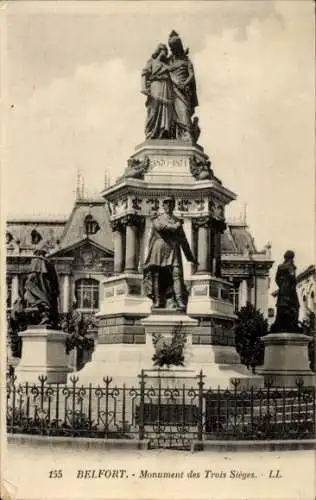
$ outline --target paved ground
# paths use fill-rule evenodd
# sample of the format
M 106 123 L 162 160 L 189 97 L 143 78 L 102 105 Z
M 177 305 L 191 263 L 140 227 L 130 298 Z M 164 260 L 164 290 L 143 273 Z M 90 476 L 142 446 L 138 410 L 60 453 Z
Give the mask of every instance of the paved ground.
M 101 499 L 178 499 L 248 499 L 287 499 L 315 500 L 315 454 L 311 451 L 274 452 L 243 452 L 227 453 L 201 452 L 195 453 L 164 450 L 151 451 L 119 450 L 75 450 L 59 448 L 33 447 L 27 444 L 11 445 L 7 449 L 3 474 L 9 488 L 17 499 Z M 154 477 L 158 472 L 173 473 L 174 477 L 162 479 Z M 279 475 L 273 479 L 269 477 L 271 469 L 274 476 Z M 51 476 L 63 475 L 63 478 L 49 478 Z M 87 478 L 77 478 L 85 474 Z

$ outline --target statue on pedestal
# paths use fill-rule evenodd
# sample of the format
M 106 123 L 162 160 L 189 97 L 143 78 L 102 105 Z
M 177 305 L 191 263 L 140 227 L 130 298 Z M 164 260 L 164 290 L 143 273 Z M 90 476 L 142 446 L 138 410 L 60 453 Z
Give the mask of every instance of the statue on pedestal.
M 34 311 L 34 316 L 38 318 L 38 323 L 53 328 L 58 328 L 58 323 L 59 319 L 58 310 L 59 285 L 56 271 L 52 263 L 46 258 L 47 250 L 47 246 L 43 245 L 34 251 L 34 255 L 32 259 L 29 273 L 25 284 L 24 299 L 26 310 Z
M 182 221 L 173 215 L 173 211 L 175 206 L 175 201 L 173 197 L 164 198 L 163 205 L 164 212 L 153 219 L 152 232 L 149 243 L 148 254 L 144 264 L 144 289 L 146 296 L 152 299 L 154 308 L 167 308 L 168 299 L 171 303 L 171 308 L 181 311 L 185 311 L 187 300 L 187 291 L 184 283 L 181 250 L 182 249 L 188 261 L 195 263 L 195 259 L 193 255 L 183 229 Z
M 147 110 L 147 117 L 145 129 L 146 139 L 176 139 L 196 142 L 200 134 L 197 116 L 192 123 L 192 117 L 198 104 L 194 71 L 192 63 L 188 56 L 188 50 L 184 50 L 181 39 L 176 32 L 171 32 L 168 43 L 172 55 L 168 55 L 168 47 L 160 43 L 142 72 L 142 85 L 141 92 L 147 96 L 146 104 Z
M 271 332 L 275 333 L 284 332 L 295 333 L 301 331 L 298 325 L 299 309 L 299 302 L 296 290 L 296 267 L 294 264 L 294 259 L 295 255 L 293 251 L 289 250 L 284 253 L 284 262 L 278 266 L 275 280 L 278 286 L 278 293 L 276 306 L 277 310 L 276 319 L 271 328 Z

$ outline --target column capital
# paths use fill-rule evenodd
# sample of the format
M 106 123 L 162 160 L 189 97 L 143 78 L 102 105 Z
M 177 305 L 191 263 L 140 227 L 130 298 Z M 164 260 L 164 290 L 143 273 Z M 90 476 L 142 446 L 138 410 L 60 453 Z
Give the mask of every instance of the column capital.
M 140 215 L 134 214 L 130 214 L 126 215 L 120 219 L 122 225 L 127 226 L 132 226 L 138 228 L 143 228 L 145 223 L 145 217 Z
M 205 228 L 210 227 L 211 223 L 211 218 L 209 215 L 205 215 L 205 216 L 196 217 L 192 218 L 192 224 L 194 228 L 205 227 Z
M 121 219 L 115 219 L 110 221 L 111 228 L 113 232 L 121 231 L 123 227 L 123 225 Z

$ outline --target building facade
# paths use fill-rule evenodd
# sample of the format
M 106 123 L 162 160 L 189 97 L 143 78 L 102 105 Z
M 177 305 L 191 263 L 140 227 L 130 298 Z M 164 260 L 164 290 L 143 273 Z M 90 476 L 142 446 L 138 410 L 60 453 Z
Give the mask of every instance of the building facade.
M 69 218 L 59 219 L 50 218 L 40 219 L 8 219 L 7 224 L 6 240 L 7 260 L 7 308 L 9 312 L 17 298 L 22 292 L 33 252 L 39 243 L 45 242 L 49 248 L 49 254 L 55 265 L 60 280 L 60 312 L 66 313 L 75 308 L 84 313 L 97 312 L 102 298 L 102 282 L 104 277 L 113 275 L 114 256 L 113 245 L 113 234 L 110 226 L 108 209 L 103 199 L 93 199 L 78 197 Z M 221 256 L 222 277 L 234 283 L 234 302 L 236 311 L 248 301 L 252 303 L 267 316 L 269 291 L 269 272 L 273 262 L 271 258 L 271 249 L 268 244 L 262 251 L 258 251 L 246 222 L 229 222 L 221 240 L 222 258 Z
M 315 297 L 316 293 L 316 287 L 315 280 L 316 274 L 315 265 L 310 265 L 297 275 L 297 291 L 300 304 L 300 314 L 299 319 L 302 320 L 306 318 L 308 312 L 316 313 L 316 301 Z

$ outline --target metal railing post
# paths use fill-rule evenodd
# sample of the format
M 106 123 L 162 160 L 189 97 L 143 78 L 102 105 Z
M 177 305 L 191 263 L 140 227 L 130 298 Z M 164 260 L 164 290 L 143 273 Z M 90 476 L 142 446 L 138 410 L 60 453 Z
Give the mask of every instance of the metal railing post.
M 144 370 L 141 370 L 140 381 L 140 402 L 139 423 L 139 439 L 142 440 L 144 439 L 145 430 L 144 427 L 144 410 L 145 390 L 145 377 Z

